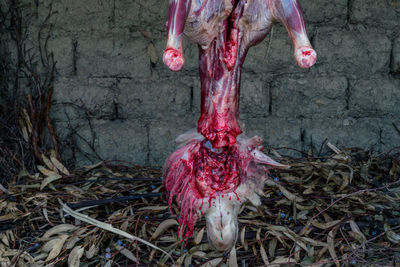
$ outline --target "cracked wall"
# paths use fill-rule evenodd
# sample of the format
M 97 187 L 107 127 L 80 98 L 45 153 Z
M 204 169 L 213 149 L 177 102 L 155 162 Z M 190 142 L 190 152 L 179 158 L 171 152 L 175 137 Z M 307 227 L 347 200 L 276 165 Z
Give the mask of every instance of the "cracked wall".
M 97 155 L 105 159 L 127 160 L 136 164 L 162 165 L 167 156 L 174 150 L 174 140 L 176 136 L 196 126 L 199 114 L 200 98 L 200 88 L 197 64 L 198 58 L 196 46 L 184 41 L 186 64 L 180 73 L 171 73 L 162 63 L 162 54 L 166 40 L 165 22 L 168 0 L 42 0 L 34 2 L 38 21 L 46 15 L 51 1 L 53 10 L 57 12 L 49 47 L 54 52 L 58 70 L 55 85 L 53 117 L 62 140 L 67 141 L 64 156 L 76 160 L 79 165 L 86 164 Z M 339 146 L 354 146 L 381 151 L 400 145 L 400 135 L 393 125 L 400 127 L 400 0 L 301 0 L 307 23 L 309 36 L 319 57 L 316 66 L 309 70 L 302 70 L 295 65 L 289 38 L 285 30 L 280 24 L 276 24 L 268 37 L 259 45 L 251 49 L 244 66 L 242 81 L 240 119 L 245 123 L 247 135 L 258 135 L 264 138 L 266 148 L 291 148 L 301 151 L 308 151 L 311 145 L 317 152 L 326 139 Z M 301 155 L 291 150 L 278 150 L 283 154 Z

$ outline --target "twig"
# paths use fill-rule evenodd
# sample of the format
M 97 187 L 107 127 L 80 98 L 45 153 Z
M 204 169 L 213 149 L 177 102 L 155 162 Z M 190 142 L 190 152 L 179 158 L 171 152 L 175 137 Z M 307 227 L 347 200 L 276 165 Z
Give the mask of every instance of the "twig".
M 59 199 L 58 199 L 60 204 L 61 204 L 63 211 L 64 211 L 68 214 L 77 219 L 105 230 L 120 235 L 133 241 L 138 241 L 146 245 L 163 253 L 168 256 L 168 258 L 172 260 L 173 263 L 175 263 L 174 259 L 171 256 L 171 255 L 162 249 L 145 240 L 113 227 L 111 224 L 109 224 L 102 222 L 83 214 L 74 211 L 65 204 Z
M 145 194 L 128 196 L 123 197 L 106 199 L 96 200 L 90 200 L 82 201 L 78 203 L 68 203 L 68 204 L 71 208 L 76 209 L 84 207 L 93 206 L 105 205 L 110 203 L 128 201 L 136 200 L 138 199 L 145 198 L 160 197 L 162 193 L 149 193 Z
M 369 189 L 365 189 L 354 192 L 346 195 L 334 201 L 324 209 L 322 210 L 311 218 L 308 221 L 304 227 L 301 231 L 299 235 L 304 235 L 305 231 L 309 228 L 312 223 L 312 221 L 318 217 L 320 215 L 325 212 L 329 209 L 335 205 L 339 202 L 347 198 L 364 193 L 369 192 L 373 192 L 381 190 L 386 189 L 391 186 L 395 185 L 400 184 L 400 180 L 395 182 L 394 182 L 378 188 Z
M 56 158 L 59 160 L 61 159 L 60 154 L 59 146 L 58 143 L 58 139 L 56 134 L 55 129 L 52 123 L 51 122 L 49 114 L 50 114 L 52 94 L 53 94 L 53 86 L 52 84 L 49 88 L 47 99 L 46 109 L 45 114 L 47 125 L 52 141 L 56 154 Z

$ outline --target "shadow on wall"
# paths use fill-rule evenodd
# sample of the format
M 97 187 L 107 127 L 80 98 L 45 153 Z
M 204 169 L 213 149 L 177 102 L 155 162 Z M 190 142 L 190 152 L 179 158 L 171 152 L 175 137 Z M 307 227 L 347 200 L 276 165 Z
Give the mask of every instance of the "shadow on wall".
M 53 10 L 58 12 L 48 48 L 54 52 L 58 70 L 54 91 L 54 106 L 52 116 L 64 145 L 64 156 L 82 165 L 98 158 L 126 160 L 137 164 L 162 165 L 167 156 L 173 151 L 176 136 L 196 126 L 199 114 L 200 92 L 197 64 L 197 47 L 185 41 L 184 51 L 187 62 L 181 73 L 171 73 L 162 63 L 162 54 L 166 40 L 165 24 L 168 0 L 121 0 L 109 1 L 90 0 L 84 1 L 44 0 L 32 8 L 37 14 L 38 21 L 47 13 L 51 2 Z M 241 120 L 245 123 L 247 135 L 258 135 L 264 138 L 266 148 L 293 148 L 299 151 L 306 151 L 312 146 L 317 152 L 325 140 L 340 146 L 357 146 L 379 151 L 400 145 L 400 133 L 396 131 L 394 125 L 400 128 L 400 32 L 400 3 L 395 1 L 356 0 L 301 0 L 307 22 L 309 35 L 319 57 L 316 66 L 309 70 L 300 69 L 294 65 L 289 37 L 283 27 L 277 24 L 263 43 L 251 49 L 244 65 L 241 102 Z M 294 150 L 278 150 L 283 154 L 302 155 Z M 33 24 L 30 30 L 33 38 L 37 27 Z

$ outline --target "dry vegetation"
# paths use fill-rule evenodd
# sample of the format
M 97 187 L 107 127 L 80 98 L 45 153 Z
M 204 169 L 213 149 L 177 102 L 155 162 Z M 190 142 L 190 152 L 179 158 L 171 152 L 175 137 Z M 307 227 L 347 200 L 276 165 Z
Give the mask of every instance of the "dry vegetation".
M 325 157 L 314 157 L 312 153 L 300 159 L 280 157 L 277 151 L 271 151 L 281 162 L 293 166 L 289 171 L 272 172 L 265 188 L 261 207 L 254 207 L 249 204 L 242 207 L 239 218 L 240 227 L 238 241 L 234 249 L 228 254 L 217 253 L 208 245 L 204 221 L 198 221 L 195 235 L 182 245 L 177 236 L 177 222 L 170 212 L 162 188 L 161 170 L 137 166 L 124 162 L 101 162 L 97 164 L 70 171 L 61 163 L 57 138 L 49 116 L 55 66 L 51 53 L 47 52 L 46 45 L 51 27 L 50 16 L 39 27 L 37 39 L 39 51 L 35 53 L 25 45 L 30 16 L 24 13 L 27 7 L 23 6 L 16 0 L 1 1 L 0 33 L 12 42 L 15 52 L 2 54 L 1 58 L 15 57 L 16 61 L 0 60 L 1 80 L 0 105 L 0 266 L 170 266 L 174 264 L 181 266 L 268 266 L 292 265 L 313 266 L 359 266 L 400 265 L 400 147 L 376 156 L 360 149 L 338 149 L 331 145 L 332 155 Z
M 198 221 L 196 234 L 183 245 L 178 241 L 175 217 L 170 214 L 165 199 L 160 192 L 162 183 L 160 170 L 130 165 L 122 162 L 105 162 L 82 168 L 70 173 L 53 155 L 49 158 L 43 156 L 45 166 L 38 166 L 39 172 L 35 174 L 22 173 L 14 178 L 7 189 L 1 187 L 0 202 L 0 261 L 7 266 L 14 264 L 21 266 L 44 266 L 48 264 L 76 266 L 109 266 L 145 266 L 154 265 L 169 266 L 173 264 L 169 254 L 178 266 L 240 266 L 270 266 L 287 265 L 320 266 L 365 265 L 374 266 L 399 264 L 398 257 L 400 250 L 400 183 L 399 179 L 400 169 L 399 150 L 373 157 L 365 151 L 353 149 L 340 151 L 327 158 L 280 159 L 293 167 L 289 170 L 272 174 L 265 188 L 261 207 L 257 208 L 248 204 L 243 207 L 239 217 L 240 228 L 238 242 L 234 251 L 226 255 L 215 252 L 208 244 L 203 221 Z M 149 247 L 148 241 L 156 247 Z

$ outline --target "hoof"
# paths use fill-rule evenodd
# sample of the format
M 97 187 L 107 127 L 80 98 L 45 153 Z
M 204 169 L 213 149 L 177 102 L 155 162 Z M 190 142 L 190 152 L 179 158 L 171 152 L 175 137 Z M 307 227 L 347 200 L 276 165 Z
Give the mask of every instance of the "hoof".
M 306 47 L 302 47 L 298 48 L 295 52 L 295 56 L 296 60 L 298 66 L 302 68 L 309 68 L 315 64 L 316 63 L 317 55 L 314 49 L 308 46 L 304 46 Z
M 185 62 L 184 59 L 183 53 L 180 51 L 173 48 L 167 48 L 164 52 L 163 57 L 163 61 L 166 66 L 171 70 L 176 72 L 182 69 L 183 66 Z

